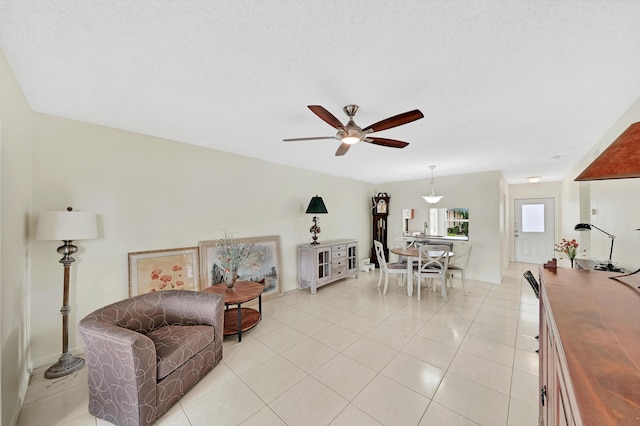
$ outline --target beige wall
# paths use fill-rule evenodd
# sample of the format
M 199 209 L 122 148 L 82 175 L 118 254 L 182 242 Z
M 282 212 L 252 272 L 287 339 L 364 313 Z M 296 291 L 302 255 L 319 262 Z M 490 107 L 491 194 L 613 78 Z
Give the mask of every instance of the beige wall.
M 16 421 L 25 394 L 28 381 L 28 370 L 27 361 L 29 356 L 28 335 L 28 304 L 29 292 L 28 251 L 29 247 L 28 234 L 31 186 L 32 112 L 6 60 L 4 53 L 0 49 L 0 184 L 1 188 L 0 209 L 0 237 L 1 241 L 0 252 L 1 271 L 0 280 L 0 337 L 1 341 L 0 366 L 1 380 L 0 397 L 1 424 L 8 425 Z
M 505 226 L 500 222 L 504 215 L 503 204 L 505 194 L 502 175 L 498 171 L 462 175 L 437 177 L 434 178 L 437 195 L 444 195 L 443 199 L 433 206 L 441 208 L 469 208 L 469 238 L 473 248 L 468 267 L 467 278 L 497 283 L 501 281 L 504 263 L 503 250 L 505 234 L 500 230 Z M 391 194 L 388 236 L 390 242 L 403 233 L 402 209 L 414 209 L 414 218 L 410 230 L 422 230 L 422 223 L 426 220 L 430 206 L 420 197 L 430 192 L 429 179 L 423 179 L 376 185 L 377 192 L 386 192 Z
M 79 249 L 72 267 L 70 298 L 71 307 L 70 324 L 76 324 L 80 318 L 107 303 L 128 297 L 128 252 L 195 246 L 202 240 L 219 239 L 226 228 L 236 237 L 279 235 L 281 239 L 282 265 L 282 282 L 285 291 L 297 288 L 297 244 L 310 242 L 311 218 L 304 214 L 310 198 L 317 194 L 323 197 L 330 214 L 321 215 L 321 240 L 349 237 L 357 239 L 364 250 L 370 245 L 370 226 L 368 216 L 370 184 L 326 175 L 162 139 L 46 115 L 35 114 L 33 169 L 33 213 L 45 210 L 61 210 L 67 207 L 97 213 L 100 218 L 100 238 L 77 242 Z M 38 366 L 55 361 L 59 355 L 60 326 L 58 313 L 61 304 L 62 268 L 55 250 L 59 243 L 54 241 L 34 241 L 32 247 L 31 346 L 33 365 Z M 74 326 L 70 336 L 70 348 L 82 348 Z

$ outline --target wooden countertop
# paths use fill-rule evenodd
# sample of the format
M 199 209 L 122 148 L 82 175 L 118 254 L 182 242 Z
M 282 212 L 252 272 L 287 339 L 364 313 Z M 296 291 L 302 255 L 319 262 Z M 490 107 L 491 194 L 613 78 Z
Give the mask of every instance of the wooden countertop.
M 608 278 L 616 273 L 612 272 L 563 268 L 554 270 L 540 268 L 542 283 L 557 327 L 582 420 L 586 425 L 597 424 L 609 425 L 640 424 L 640 294 L 634 287 Z

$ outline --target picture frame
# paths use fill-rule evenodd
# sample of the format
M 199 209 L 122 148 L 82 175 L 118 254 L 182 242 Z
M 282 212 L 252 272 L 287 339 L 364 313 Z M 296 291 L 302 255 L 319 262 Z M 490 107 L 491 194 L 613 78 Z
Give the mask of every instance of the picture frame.
M 238 270 L 238 280 L 260 282 L 265 286 L 262 295 L 263 301 L 280 295 L 282 291 L 281 274 L 282 269 L 281 265 L 280 236 L 263 236 L 265 237 L 234 238 L 234 242 L 253 244 L 252 251 L 264 251 L 259 260 L 251 262 L 251 265 L 243 266 Z M 217 249 L 219 240 L 199 241 L 201 269 L 201 290 L 223 281 L 223 276 Z
M 201 281 L 199 247 L 187 247 L 181 248 L 134 252 L 128 253 L 129 291 L 129 297 L 154 291 L 177 289 L 199 291 Z

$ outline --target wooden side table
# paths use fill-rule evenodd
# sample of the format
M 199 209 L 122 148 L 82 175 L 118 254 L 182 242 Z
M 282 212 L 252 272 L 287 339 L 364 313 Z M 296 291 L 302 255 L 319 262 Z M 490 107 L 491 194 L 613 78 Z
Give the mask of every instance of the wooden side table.
M 226 308 L 224 314 L 224 336 L 237 334 L 239 343 L 241 341 L 242 333 L 254 327 L 260 322 L 262 309 L 261 296 L 264 286 L 259 283 L 248 281 L 237 281 L 233 292 L 227 292 L 227 286 L 223 283 L 216 284 L 203 290 L 205 292 L 209 292 L 223 295 Z M 255 299 L 258 298 L 258 311 L 251 308 L 243 308 L 241 305 Z M 236 308 L 228 308 L 232 305 L 236 305 Z

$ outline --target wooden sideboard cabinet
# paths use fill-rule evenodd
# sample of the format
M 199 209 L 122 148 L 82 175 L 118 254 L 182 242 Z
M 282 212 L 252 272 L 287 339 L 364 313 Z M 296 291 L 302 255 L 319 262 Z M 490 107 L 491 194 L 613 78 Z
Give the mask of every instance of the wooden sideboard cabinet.
M 540 424 L 545 426 L 566 425 L 615 425 L 640 424 L 640 292 L 637 288 L 640 277 L 634 277 L 636 284 L 627 284 L 608 278 L 619 274 L 603 271 L 558 268 L 554 270 L 541 268 L 539 272 L 540 292 L 540 387 L 539 392 Z
M 299 289 L 310 288 L 312 295 L 316 293 L 317 288 L 321 286 L 349 276 L 357 276 L 358 269 L 357 258 L 357 240 L 344 239 L 323 242 L 316 245 L 306 244 L 298 246 Z

